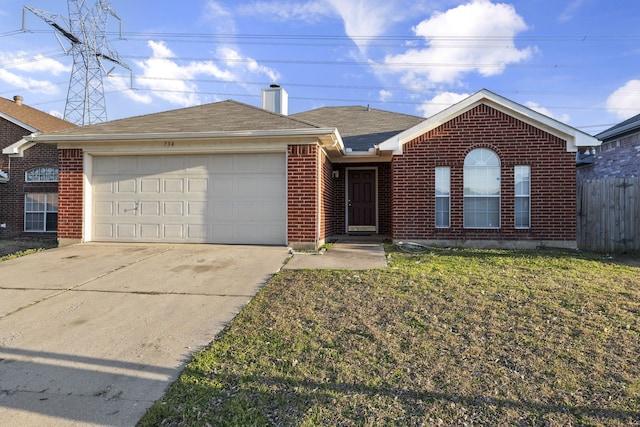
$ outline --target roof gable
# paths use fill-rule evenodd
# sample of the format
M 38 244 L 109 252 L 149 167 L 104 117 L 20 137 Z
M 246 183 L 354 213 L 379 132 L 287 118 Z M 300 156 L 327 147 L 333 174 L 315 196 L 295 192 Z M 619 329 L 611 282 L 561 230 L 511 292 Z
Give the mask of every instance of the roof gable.
M 68 135 L 72 136 L 87 135 L 118 135 L 122 134 L 137 135 L 166 133 L 168 134 L 206 132 L 270 131 L 274 130 L 297 129 L 313 129 L 317 126 L 292 118 L 231 100 L 219 102 L 121 119 L 87 126 L 57 133 L 57 136 Z
M 484 104 L 560 138 L 567 142 L 567 151 L 576 152 L 579 147 L 589 147 L 601 145 L 601 141 L 579 130 L 496 94 L 484 89 L 476 93 L 427 119 L 421 123 L 381 143 L 378 149 L 392 151 L 396 154 L 401 154 L 403 145 L 417 137 L 447 122 L 479 105 Z
M 293 117 L 322 126 L 334 127 L 338 129 L 346 148 L 355 151 L 366 151 L 402 132 L 424 121 L 426 118 L 359 106 L 346 106 L 344 107 L 325 107 L 295 114 L 291 116 Z
M 31 133 L 38 132 L 49 132 L 67 129 L 76 127 L 76 125 L 56 117 L 50 114 L 41 111 L 24 104 L 19 103 L 0 97 L 0 116 Z

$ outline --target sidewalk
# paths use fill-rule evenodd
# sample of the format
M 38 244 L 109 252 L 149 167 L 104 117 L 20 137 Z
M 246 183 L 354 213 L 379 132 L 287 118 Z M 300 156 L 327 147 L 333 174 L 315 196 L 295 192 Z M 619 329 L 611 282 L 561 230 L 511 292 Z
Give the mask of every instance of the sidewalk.
M 285 265 L 282 269 L 290 269 L 294 270 L 303 269 L 339 269 L 356 270 L 383 269 L 387 267 L 386 259 L 384 249 L 381 242 L 354 241 L 348 240 L 335 242 L 323 253 L 301 253 L 295 252 L 290 260 Z

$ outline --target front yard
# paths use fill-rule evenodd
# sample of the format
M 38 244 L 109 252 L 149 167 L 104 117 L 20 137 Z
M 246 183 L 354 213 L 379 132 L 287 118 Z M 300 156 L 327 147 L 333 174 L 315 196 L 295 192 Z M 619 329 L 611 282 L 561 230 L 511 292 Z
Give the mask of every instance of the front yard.
M 210 346 L 195 356 L 178 379 L 140 422 L 141 426 L 250 425 L 314 426 L 319 425 L 547 425 L 640 426 L 640 265 L 636 259 L 547 251 L 508 251 L 433 249 L 425 255 L 409 255 L 392 252 L 390 269 L 362 272 L 340 271 L 284 271 L 276 275 Z

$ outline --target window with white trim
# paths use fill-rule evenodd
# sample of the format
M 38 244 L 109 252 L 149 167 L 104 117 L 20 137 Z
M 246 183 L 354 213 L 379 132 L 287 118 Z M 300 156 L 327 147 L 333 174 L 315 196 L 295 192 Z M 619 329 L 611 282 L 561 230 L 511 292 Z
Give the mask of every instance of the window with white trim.
M 521 165 L 514 168 L 515 190 L 515 228 L 530 228 L 530 198 L 531 194 L 530 185 L 530 166 Z
M 53 232 L 57 231 L 58 215 L 58 197 L 57 193 L 25 193 L 25 207 L 24 230 L 32 232 Z
M 446 228 L 450 227 L 450 167 L 435 167 L 435 202 L 436 224 L 436 228 Z
M 500 161 L 496 153 L 489 149 L 479 148 L 471 151 L 466 157 L 464 163 L 464 228 L 473 228 L 495 229 L 500 228 L 501 178 Z
M 25 182 L 58 182 L 58 167 L 38 167 L 25 171 Z

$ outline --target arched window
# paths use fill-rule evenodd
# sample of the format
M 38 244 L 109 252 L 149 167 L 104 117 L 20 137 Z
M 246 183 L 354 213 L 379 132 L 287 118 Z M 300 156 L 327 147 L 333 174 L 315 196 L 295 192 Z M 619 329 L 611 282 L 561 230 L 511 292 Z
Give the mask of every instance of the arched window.
M 496 153 L 489 149 L 481 148 L 471 151 L 466 157 L 464 163 L 464 228 L 500 228 L 500 208 L 501 184 L 500 180 L 501 174 L 500 161 Z
M 58 167 L 37 167 L 26 171 L 25 176 L 25 182 L 58 182 Z

